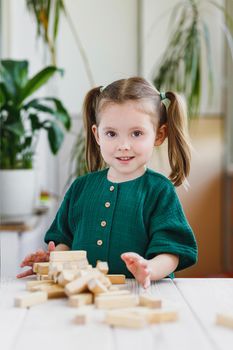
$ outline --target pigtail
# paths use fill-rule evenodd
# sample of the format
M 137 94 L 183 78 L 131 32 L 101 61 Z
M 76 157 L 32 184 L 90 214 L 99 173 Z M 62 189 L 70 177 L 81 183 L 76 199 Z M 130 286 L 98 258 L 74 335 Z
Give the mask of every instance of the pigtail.
M 100 149 L 95 139 L 94 135 L 92 131 L 92 125 L 97 124 L 96 119 L 96 114 L 97 104 L 100 94 L 100 87 L 97 87 L 90 90 L 87 94 L 84 100 L 83 109 L 83 121 L 86 134 L 85 151 L 87 169 L 91 172 L 101 169 L 103 167 L 104 163 L 103 159 L 100 152 Z
M 182 98 L 178 94 L 171 92 L 167 92 L 165 97 L 171 100 L 167 110 L 168 140 L 168 153 L 169 161 L 171 168 L 171 173 L 169 177 L 176 187 L 177 186 L 181 185 L 185 179 L 189 175 L 190 169 L 190 164 L 191 158 L 190 145 L 187 127 L 187 113 L 186 106 Z

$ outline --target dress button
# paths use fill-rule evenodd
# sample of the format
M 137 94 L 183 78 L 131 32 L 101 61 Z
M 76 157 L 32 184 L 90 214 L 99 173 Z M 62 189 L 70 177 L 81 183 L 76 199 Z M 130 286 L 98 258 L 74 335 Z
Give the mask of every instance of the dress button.
M 98 240 L 97 243 L 97 245 L 101 246 L 103 243 L 103 241 L 102 240 Z
M 104 227 L 107 225 L 106 221 L 101 221 L 101 226 Z
M 109 208 L 110 206 L 110 202 L 106 202 L 105 205 L 106 208 Z
M 114 191 L 114 186 L 110 186 L 110 191 Z

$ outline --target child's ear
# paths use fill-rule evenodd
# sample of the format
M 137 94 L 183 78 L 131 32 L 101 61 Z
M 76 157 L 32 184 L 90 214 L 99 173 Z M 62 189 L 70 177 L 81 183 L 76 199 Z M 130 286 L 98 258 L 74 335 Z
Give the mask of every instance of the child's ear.
M 160 146 L 164 141 L 167 136 L 167 124 L 164 124 L 159 128 L 157 130 L 155 142 L 155 146 Z
M 98 129 L 96 124 L 95 123 L 92 127 L 92 131 L 95 137 L 97 143 L 99 146 L 99 140 Z

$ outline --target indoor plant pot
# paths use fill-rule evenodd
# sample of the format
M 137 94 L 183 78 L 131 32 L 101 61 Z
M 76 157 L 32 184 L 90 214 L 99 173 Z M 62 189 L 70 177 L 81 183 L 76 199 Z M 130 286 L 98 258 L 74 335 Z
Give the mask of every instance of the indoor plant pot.
M 60 100 L 53 97 L 36 98 L 28 100 L 31 95 L 43 85 L 57 72 L 61 72 L 61 70 L 53 66 L 49 66 L 40 71 L 33 78 L 28 78 L 28 61 L 1 60 L 0 65 L 0 127 L 1 133 L 0 156 L 0 199 L 1 203 L 0 208 L 0 213 L 2 217 L 16 215 L 24 215 L 32 213 L 35 203 L 35 173 L 33 169 L 33 161 L 40 130 L 43 129 L 47 132 L 49 145 L 53 154 L 57 153 L 64 139 L 64 131 L 70 129 L 71 123 L 70 117 Z

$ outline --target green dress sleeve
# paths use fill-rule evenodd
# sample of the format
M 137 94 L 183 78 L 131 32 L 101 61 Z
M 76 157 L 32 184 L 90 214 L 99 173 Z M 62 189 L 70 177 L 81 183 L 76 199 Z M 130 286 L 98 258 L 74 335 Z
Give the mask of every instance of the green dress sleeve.
M 156 201 L 150 220 L 149 236 L 150 240 L 148 248 L 146 252 L 146 258 L 150 259 L 159 254 L 164 253 L 171 253 L 179 256 L 179 262 L 176 271 L 184 269 L 196 263 L 197 261 L 197 244 L 192 229 L 188 223 L 173 185 L 167 182 L 163 187 Z
M 73 235 L 70 229 L 69 222 L 69 212 L 70 202 L 72 190 L 72 185 L 67 192 L 65 196 L 55 217 L 55 218 L 50 227 L 46 233 L 44 240 L 47 244 L 50 241 L 54 241 L 57 246 L 60 242 L 61 243 L 65 244 L 71 248 L 72 246 L 73 239 Z

